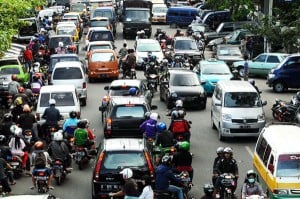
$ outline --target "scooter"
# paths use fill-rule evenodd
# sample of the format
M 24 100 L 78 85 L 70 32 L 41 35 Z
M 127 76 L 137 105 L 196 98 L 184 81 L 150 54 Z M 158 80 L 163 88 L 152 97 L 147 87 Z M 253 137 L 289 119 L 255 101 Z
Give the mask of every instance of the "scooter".
M 19 178 L 22 176 L 23 171 L 22 164 L 22 160 L 20 156 L 14 155 L 13 155 L 10 162 L 9 163 L 12 168 L 13 168 L 14 174 L 14 178 L 18 179 Z
M 61 185 L 65 179 L 68 173 L 72 172 L 71 171 L 67 171 L 63 163 L 63 160 L 62 160 L 58 158 L 56 159 L 55 159 L 52 165 L 53 174 L 53 178 L 55 179 L 57 185 Z
M 45 193 L 49 191 L 48 186 L 48 180 L 49 176 L 47 174 L 46 169 L 37 169 L 36 171 L 37 173 L 38 174 L 34 176 L 35 183 L 38 191 L 38 193 Z
M 78 165 L 79 170 L 82 170 L 86 164 L 87 165 L 89 163 L 90 157 L 88 157 L 88 149 L 83 147 L 77 147 L 79 146 L 75 147 L 75 152 L 74 157 L 75 161 Z

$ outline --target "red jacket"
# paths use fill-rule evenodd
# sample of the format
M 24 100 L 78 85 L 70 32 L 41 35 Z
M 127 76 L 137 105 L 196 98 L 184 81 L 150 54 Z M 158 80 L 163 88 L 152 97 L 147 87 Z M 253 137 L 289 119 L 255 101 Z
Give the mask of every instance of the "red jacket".
M 32 50 L 28 49 L 27 48 L 24 52 L 24 59 L 27 61 L 32 61 L 33 59 Z

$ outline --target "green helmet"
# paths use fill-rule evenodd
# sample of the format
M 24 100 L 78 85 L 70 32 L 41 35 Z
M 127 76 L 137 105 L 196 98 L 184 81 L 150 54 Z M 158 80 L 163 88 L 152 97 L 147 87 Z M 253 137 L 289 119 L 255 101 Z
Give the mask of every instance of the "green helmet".
M 189 151 L 190 147 L 190 143 L 186 141 L 184 141 L 180 144 L 179 148 L 180 146 L 180 149 L 187 151 Z

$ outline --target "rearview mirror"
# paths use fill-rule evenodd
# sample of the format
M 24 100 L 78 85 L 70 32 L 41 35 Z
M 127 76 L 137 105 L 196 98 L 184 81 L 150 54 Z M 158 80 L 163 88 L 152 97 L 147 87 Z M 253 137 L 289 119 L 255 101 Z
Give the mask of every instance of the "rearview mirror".
M 153 105 L 151 106 L 151 110 L 156 110 L 158 107 L 159 106 Z

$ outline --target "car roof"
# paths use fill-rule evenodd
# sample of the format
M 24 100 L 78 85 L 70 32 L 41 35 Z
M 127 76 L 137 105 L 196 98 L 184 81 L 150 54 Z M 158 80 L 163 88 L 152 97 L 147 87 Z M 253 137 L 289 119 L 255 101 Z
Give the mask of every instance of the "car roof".
M 109 30 L 105 27 L 92 27 L 89 29 L 89 33 L 91 31 L 111 31 Z
M 251 83 L 247 81 L 233 80 L 222 80 L 217 83 L 218 84 L 227 92 L 257 92 L 257 91 Z
M 178 68 L 180 69 L 173 68 L 175 69 L 170 69 L 167 71 L 171 74 L 195 74 L 193 71 L 185 69 L 182 69 Z
M 49 57 L 51 58 L 64 57 L 78 57 L 79 58 L 77 54 L 73 53 L 69 54 L 53 54 Z
M 103 147 L 105 151 L 142 151 L 146 148 L 145 147 L 143 139 L 133 138 L 114 138 L 110 139 L 104 139 L 103 143 Z
M 276 146 L 274 149 L 280 154 L 281 153 L 287 153 L 298 152 L 299 154 L 299 146 L 300 132 L 300 128 L 298 125 L 294 124 L 283 124 L 278 123 L 276 124 L 272 123 L 272 124 L 266 126 L 263 130 L 261 134 L 265 137 L 268 143 L 271 147 Z M 288 143 L 288 148 L 287 146 Z
M 76 67 L 81 68 L 81 62 L 79 61 L 65 61 L 61 62 L 58 62 L 55 64 L 55 68 L 60 68 L 71 67 L 69 66 L 73 67 Z
M 76 89 L 74 85 L 73 85 L 67 84 L 69 85 L 55 85 L 45 86 L 41 87 L 40 93 L 45 92 L 63 92 L 67 91 L 65 92 L 75 91 L 75 89 Z
M 138 39 L 137 41 L 137 45 L 139 43 L 156 43 L 159 41 L 152 39 Z
M 116 87 L 124 85 L 131 87 L 129 86 L 135 87 L 139 87 L 141 83 L 141 80 L 131 80 L 127 79 L 129 80 L 115 80 L 111 82 L 110 87 Z
M 111 103 L 114 105 L 124 105 L 129 104 L 142 105 L 147 104 L 146 100 L 144 96 L 112 96 L 111 99 Z

